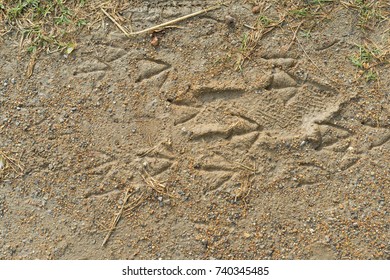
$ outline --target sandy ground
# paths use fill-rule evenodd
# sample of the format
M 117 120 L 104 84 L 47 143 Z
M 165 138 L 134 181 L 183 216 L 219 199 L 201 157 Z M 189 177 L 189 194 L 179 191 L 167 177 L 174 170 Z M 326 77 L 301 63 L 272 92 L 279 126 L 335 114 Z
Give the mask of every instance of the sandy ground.
M 19 34 L 11 32 L 0 39 L 0 259 L 390 259 L 389 203 L 390 189 L 390 64 L 373 61 L 376 79 L 368 82 L 365 70 L 359 69 L 349 59 L 364 45 L 374 45 L 385 52 L 390 43 L 389 20 L 381 21 L 368 31 L 358 27 L 358 12 L 351 8 L 326 4 L 317 10 L 318 16 L 308 18 L 287 16 L 287 7 L 270 0 L 253 14 L 253 1 L 230 1 L 227 5 L 154 33 L 128 37 L 107 17 L 79 34 L 76 50 L 67 56 L 63 53 L 39 54 L 30 78 L 25 77 L 32 57 L 18 49 Z M 131 18 L 132 28 L 138 30 L 212 6 L 216 1 L 131 1 L 121 13 L 123 18 Z

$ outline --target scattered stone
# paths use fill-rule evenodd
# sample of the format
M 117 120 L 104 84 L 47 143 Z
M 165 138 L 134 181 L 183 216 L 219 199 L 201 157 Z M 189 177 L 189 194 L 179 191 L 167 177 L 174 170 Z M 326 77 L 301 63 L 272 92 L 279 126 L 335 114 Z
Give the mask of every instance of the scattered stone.
M 232 16 L 228 15 L 225 18 L 226 24 L 227 24 L 229 28 L 234 28 L 235 26 L 236 21 Z
M 260 11 L 260 6 L 254 6 L 252 9 L 252 13 L 254 14 L 258 14 Z
M 0 155 L 0 170 L 4 168 L 6 164 L 6 162 L 4 158 Z
M 157 47 L 159 44 L 159 40 L 157 36 L 154 36 L 152 37 L 150 42 L 152 46 Z

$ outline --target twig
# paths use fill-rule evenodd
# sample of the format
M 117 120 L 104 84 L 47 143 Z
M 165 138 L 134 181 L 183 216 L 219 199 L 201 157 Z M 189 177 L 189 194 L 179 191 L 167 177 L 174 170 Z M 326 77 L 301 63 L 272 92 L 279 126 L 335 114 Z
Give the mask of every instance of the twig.
M 143 157 L 147 155 L 151 152 L 155 150 L 158 146 L 160 143 L 158 144 L 146 151 L 138 155 L 138 156 Z
M 174 195 L 169 193 L 168 190 L 167 186 L 166 186 L 155 179 L 145 170 L 144 171 L 148 178 L 145 178 L 140 171 L 140 175 L 146 184 L 152 189 L 158 193 L 162 195 L 166 195 L 172 198 L 178 198 Z
M 297 42 L 300 47 L 304 53 L 305 55 L 309 60 L 315 67 L 319 71 L 330 81 L 337 85 L 338 83 L 338 82 L 329 77 L 325 72 L 320 69 L 317 65 L 311 58 L 303 47 L 298 38 L 297 36 L 296 38 Z
M 181 29 L 185 29 L 186 28 L 181 26 L 175 25 L 169 25 L 167 26 L 166 26 L 160 29 L 156 29 L 155 32 L 160 32 L 166 29 L 173 28 Z
M 235 162 L 236 166 L 237 164 L 239 168 L 240 166 L 242 169 L 246 169 L 247 170 L 255 173 L 257 170 L 255 169 L 253 169 L 241 163 L 237 162 Z
M 102 11 L 116 26 L 128 37 L 145 33 L 157 30 L 171 25 L 198 15 L 206 13 L 213 10 L 219 9 L 224 4 L 218 4 L 220 5 L 213 6 L 209 8 L 204 9 L 200 11 L 189 14 L 175 19 L 158 25 L 156 25 L 146 29 L 134 32 L 128 33 L 120 24 L 116 22 L 114 18 L 109 15 L 102 7 L 101 9 Z
M 157 193 L 162 194 L 167 194 L 166 189 L 168 189 L 164 185 L 160 183 L 152 177 L 151 176 L 150 174 L 145 171 L 149 178 L 147 179 L 141 174 L 140 174 L 142 178 L 148 186 L 157 192 Z
M 125 215 L 128 216 L 132 210 L 133 210 L 142 204 L 147 197 L 144 196 L 145 192 L 143 192 L 137 200 L 131 204 L 126 206 L 125 209 Z
M 258 29 L 254 27 L 247 24 L 243 24 L 243 26 L 248 28 L 252 30 L 256 30 Z
M 38 51 L 36 49 L 36 52 L 35 50 L 31 56 L 27 69 L 26 74 L 27 78 L 30 78 L 32 76 L 36 62 L 37 55 Z
M 102 243 L 102 247 L 107 243 L 110 237 L 117 225 L 122 215 L 126 204 L 131 194 L 129 194 L 129 189 L 127 189 L 125 195 L 125 197 L 122 203 L 121 208 L 117 215 L 115 217 L 107 234 L 105 238 Z
M 130 35 L 121 25 L 102 8 L 101 7 L 102 12 L 118 27 L 128 38 Z
M 300 29 L 301 25 L 302 27 L 303 22 L 302 20 L 298 26 L 295 31 L 292 39 L 291 42 L 287 48 L 287 51 L 290 50 L 290 49 L 294 43 L 297 37 L 297 34 Z
M 246 60 L 250 60 L 250 56 L 254 50 L 255 50 L 258 45 L 259 41 L 267 34 L 274 30 L 275 28 L 280 26 L 285 20 L 285 15 L 280 21 L 275 24 L 267 26 L 267 30 L 261 29 L 263 30 L 259 30 L 254 27 L 253 31 L 250 31 L 250 36 L 248 40 L 247 45 L 248 47 L 243 50 L 239 53 L 239 56 L 235 64 L 236 65 L 235 70 L 242 70 L 243 65 Z M 251 29 L 250 27 L 246 26 L 246 27 Z
M 15 172 L 19 173 L 19 174 L 23 172 L 23 168 L 17 161 L 0 151 L 0 155 L 5 159 L 5 161 L 10 163 L 9 165 Z

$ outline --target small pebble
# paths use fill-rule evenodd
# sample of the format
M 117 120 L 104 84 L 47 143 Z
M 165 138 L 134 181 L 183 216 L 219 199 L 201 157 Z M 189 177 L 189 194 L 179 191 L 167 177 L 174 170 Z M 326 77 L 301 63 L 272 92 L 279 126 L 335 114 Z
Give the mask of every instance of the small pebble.
M 324 241 L 327 243 L 331 242 L 330 241 L 330 237 L 329 236 L 325 236 Z
M 5 166 L 5 161 L 0 155 L 0 170 L 4 168 Z
M 254 14 L 258 14 L 260 11 L 260 6 L 254 6 L 252 9 L 252 13 Z
M 152 46 L 157 47 L 159 45 L 159 41 L 157 37 L 158 36 L 153 36 L 150 42 Z
M 235 25 L 235 20 L 232 16 L 228 15 L 225 17 L 225 20 L 228 26 L 230 27 L 234 27 Z

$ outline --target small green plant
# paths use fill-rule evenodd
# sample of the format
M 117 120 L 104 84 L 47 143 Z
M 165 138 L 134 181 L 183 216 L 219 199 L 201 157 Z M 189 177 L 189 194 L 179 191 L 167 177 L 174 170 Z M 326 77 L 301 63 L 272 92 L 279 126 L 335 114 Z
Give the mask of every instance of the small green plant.
M 304 38 L 310 38 L 312 37 L 311 32 L 310 30 L 302 30 L 300 33 L 300 35 Z
M 240 50 L 241 52 L 245 52 L 247 48 L 248 38 L 249 40 L 249 34 L 245 32 L 242 37 L 241 41 L 241 45 Z
M 60 25 L 66 24 L 70 24 L 71 22 L 67 15 L 66 14 L 62 14 L 58 17 L 55 17 L 54 20 L 55 24 Z
M 358 52 L 351 56 L 349 58 L 353 65 L 354 65 L 359 68 L 364 69 L 370 68 L 369 67 L 369 63 L 373 61 L 373 59 L 379 55 L 380 55 L 380 51 L 376 49 L 370 50 L 366 47 L 360 45 L 359 47 L 358 45 L 359 50 Z
M 66 7 L 64 5 L 61 0 L 57 0 L 57 1 L 59 8 L 60 11 L 58 16 L 54 17 L 54 22 L 58 25 L 67 24 L 71 23 L 71 22 L 70 18 L 71 14 L 70 10 Z
M 361 75 L 365 77 L 365 80 L 368 82 L 376 81 L 378 77 L 377 73 L 374 68 L 381 63 L 385 63 L 386 54 L 381 52 L 379 49 L 375 48 L 371 49 L 367 46 L 358 45 L 358 52 L 349 57 L 352 64 L 358 68 Z
M 37 19 L 37 20 L 41 18 L 46 18 L 52 11 L 52 6 L 50 5 L 46 5 L 48 6 L 40 6 L 36 7 L 36 8 L 33 14 L 33 19 Z
M 290 10 L 289 14 L 290 13 L 293 16 L 301 18 L 306 17 L 309 15 L 309 12 L 307 8 L 301 8 L 303 9 L 298 9 Z
M 377 6 L 379 1 L 377 1 L 355 0 L 353 4 L 349 5 L 358 11 L 359 17 L 359 26 L 363 29 L 369 29 L 374 23 L 374 25 L 379 21 L 385 19 L 385 18 L 382 14 L 380 8 L 379 10 Z
M 33 53 L 37 51 L 37 46 L 35 45 L 31 45 L 27 48 L 27 52 L 29 53 Z
M 85 26 L 87 23 L 86 19 L 81 19 L 77 21 L 76 25 L 79 27 Z
M 372 82 L 377 80 L 377 75 L 374 71 L 370 69 L 365 75 L 365 78 L 367 82 Z
M 4 18 L 8 19 L 7 24 L 10 26 L 6 29 L 15 29 L 24 36 L 24 44 L 28 53 L 37 52 L 44 49 L 50 52 L 58 50 L 64 51 L 69 53 L 73 51 L 75 45 L 68 47 L 75 42 L 71 38 L 76 30 L 87 24 L 87 13 L 88 15 L 87 7 L 81 8 L 83 5 L 87 6 L 85 1 L 46 0 L 48 1 L 36 0 L 16 0 L 0 1 L 0 20 Z
M 333 3 L 335 1 L 331 0 L 313 0 L 309 2 L 311 3 L 309 4 L 316 5 L 321 5 L 329 3 Z
M 272 22 L 272 20 L 267 17 L 263 15 L 262 15 L 258 17 L 258 22 L 262 25 L 266 27 L 270 25 Z

